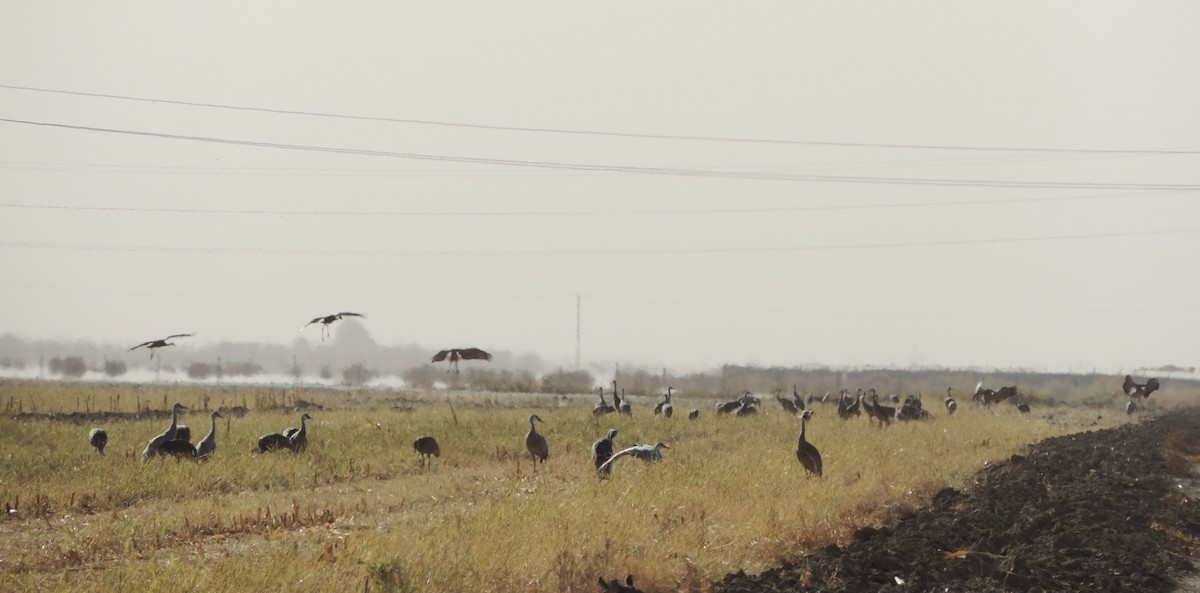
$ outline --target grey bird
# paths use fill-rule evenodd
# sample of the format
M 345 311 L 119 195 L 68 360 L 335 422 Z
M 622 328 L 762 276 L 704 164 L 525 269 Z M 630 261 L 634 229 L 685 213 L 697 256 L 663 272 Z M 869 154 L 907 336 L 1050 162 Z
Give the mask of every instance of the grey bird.
M 169 427 L 163 432 L 151 439 L 142 453 L 143 460 L 149 459 L 152 456 L 158 454 L 158 450 L 161 445 L 166 442 L 175 440 L 178 432 L 178 418 L 179 412 L 188 409 L 180 403 L 176 402 L 172 409 L 172 421 Z
M 301 426 L 298 431 L 288 436 L 289 446 L 294 452 L 302 452 L 306 450 L 307 446 L 306 420 L 311 419 L 310 414 L 304 413 L 301 417 Z
M 300 328 L 301 334 L 308 325 L 318 323 L 322 324 L 321 327 L 322 341 L 327 338 L 329 331 L 329 326 L 336 321 L 348 316 L 364 318 L 367 317 L 362 314 L 350 312 L 340 312 L 331 315 L 318 317 L 314 318 Z
M 533 466 L 536 471 L 538 461 L 544 463 L 548 458 L 549 453 L 548 444 L 546 438 L 536 431 L 535 422 L 544 422 L 540 417 L 535 414 L 529 417 L 530 429 L 525 438 L 525 444 L 533 462 Z
M 211 426 L 210 431 L 199 443 L 196 448 L 198 457 L 203 458 L 207 458 L 214 453 L 217 447 L 216 438 L 216 418 L 222 417 L 218 411 L 214 411 L 210 413 Z
M 598 471 L 606 473 L 611 471 L 611 466 L 614 462 L 622 457 L 631 457 L 643 460 L 649 462 L 662 460 L 662 450 L 671 448 L 669 446 L 661 442 L 653 446 L 642 444 L 636 445 L 623 450 L 614 455 L 600 467 Z
M 602 477 L 610 473 L 610 469 L 605 466 L 605 463 L 613 456 L 614 446 L 613 440 L 618 433 L 617 429 L 613 428 L 608 431 L 606 436 L 599 439 L 594 442 L 591 449 L 594 465 L 597 471 Z M 607 468 L 601 471 L 602 467 Z
M 195 333 L 188 333 L 186 334 L 173 334 L 161 339 L 147 341 L 137 345 L 127 350 L 128 353 L 139 348 L 145 347 L 150 350 L 150 358 L 153 359 L 155 349 L 170 346 L 176 345 L 168 340 L 181 337 L 189 337 L 195 335 Z
M 805 469 L 808 476 L 814 474 L 821 478 L 823 469 L 821 457 L 817 448 L 806 440 L 806 425 L 812 414 L 812 410 L 807 410 L 801 414 L 802 422 L 802 430 L 799 437 L 796 454 L 797 458 Z

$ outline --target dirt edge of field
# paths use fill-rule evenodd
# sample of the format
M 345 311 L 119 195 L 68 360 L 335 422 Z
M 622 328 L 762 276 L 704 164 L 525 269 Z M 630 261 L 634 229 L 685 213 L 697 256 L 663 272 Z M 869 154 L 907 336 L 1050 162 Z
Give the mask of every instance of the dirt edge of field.
M 1136 424 L 1048 439 L 1030 447 L 1027 452 L 984 469 L 964 491 L 947 488 L 936 494 L 930 507 L 900 518 L 893 527 L 860 529 L 848 545 L 830 547 L 754 576 L 731 573 L 713 587 L 718 593 L 835 592 L 967 592 L 1012 591 L 1171 592 L 1193 570 L 1200 534 L 1200 485 L 1192 475 L 1200 459 L 1200 408 L 1184 408 Z

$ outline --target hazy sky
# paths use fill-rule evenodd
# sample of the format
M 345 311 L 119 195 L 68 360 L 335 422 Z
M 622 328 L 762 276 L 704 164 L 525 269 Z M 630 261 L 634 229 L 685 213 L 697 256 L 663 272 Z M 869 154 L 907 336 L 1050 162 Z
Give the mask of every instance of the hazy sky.
M 205 2 L 6 2 L 0 5 L 0 120 L 0 149 L 0 333 L 133 344 L 170 333 L 198 331 L 195 341 L 290 342 L 310 317 L 345 310 L 367 313 L 366 325 L 380 343 L 531 351 L 569 364 L 575 355 L 576 295 L 582 296 L 583 359 L 691 368 L 724 363 L 1020 366 L 1054 370 L 1200 364 L 1200 75 L 1200 2 L 760 2 L 555 2 L 285 3 Z

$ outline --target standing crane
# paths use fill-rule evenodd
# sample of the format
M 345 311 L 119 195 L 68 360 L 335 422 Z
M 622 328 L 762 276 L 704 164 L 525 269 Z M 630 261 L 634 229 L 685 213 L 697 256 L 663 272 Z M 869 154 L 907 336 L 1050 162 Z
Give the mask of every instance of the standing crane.
M 782 395 L 782 388 L 778 388 L 774 393 L 776 399 L 784 410 L 789 414 L 795 416 L 799 411 L 794 401 L 795 400 L 784 398 Z
M 215 452 L 216 448 L 216 418 L 222 417 L 220 413 L 214 410 L 210 415 L 211 425 L 210 432 L 200 442 L 197 446 L 197 456 L 200 458 L 207 458 Z
M 301 417 L 301 426 L 298 431 L 288 435 L 289 447 L 294 452 L 305 452 L 307 445 L 306 420 L 311 419 L 310 414 L 303 413 Z
M 536 470 L 538 461 L 545 462 L 549 455 L 548 444 L 545 437 L 536 431 L 535 422 L 544 422 L 540 417 L 535 414 L 529 417 L 530 429 L 525 438 L 525 444 L 533 462 L 534 469 Z
M 142 453 L 143 461 L 153 455 L 158 454 L 158 450 L 165 442 L 176 440 L 178 425 L 178 418 L 179 412 L 188 409 L 180 403 L 176 402 L 172 409 L 172 421 L 169 427 L 163 432 L 151 439 Z
M 953 415 L 957 409 L 957 404 L 952 395 L 952 387 L 948 387 L 947 391 L 947 395 L 944 401 L 945 406 L 949 415 Z
M 806 475 L 810 475 L 814 474 L 818 477 L 822 477 L 822 462 L 820 454 L 816 447 L 806 440 L 806 426 L 807 422 L 812 416 L 812 411 L 808 410 L 801 414 L 802 422 L 802 430 L 799 437 L 796 453 L 798 459 L 806 471 Z
M 673 414 L 673 407 L 671 403 L 671 398 L 674 387 L 668 386 L 668 390 L 664 397 L 664 399 L 655 406 L 654 411 L 655 415 L 661 414 L 667 418 L 671 418 Z
M 595 441 L 591 448 L 592 456 L 595 468 L 602 477 L 607 475 L 612 471 L 610 467 L 605 466 L 605 463 L 613 456 L 614 446 L 613 440 L 618 432 L 616 428 L 611 428 L 605 436 Z M 604 471 L 600 471 L 602 467 L 605 467 Z
M 481 360 L 492 361 L 492 354 L 478 348 L 473 347 L 471 348 L 442 350 L 435 354 L 431 359 L 431 363 L 435 363 L 444 360 L 449 359 L 448 372 L 453 368 L 455 374 L 459 373 L 458 360 Z
M 300 329 L 301 334 L 308 325 L 317 323 L 321 323 L 321 328 L 322 342 L 329 336 L 329 326 L 336 321 L 348 317 L 355 317 L 366 318 L 364 314 L 349 312 L 340 312 L 331 315 L 316 317 L 304 325 Z
M 599 402 L 593 407 L 592 412 L 593 416 L 599 416 L 616 412 L 616 408 L 605 401 L 603 393 L 603 387 L 598 388 Z M 614 394 L 614 397 L 619 397 Z
M 153 359 L 154 355 L 154 350 L 160 348 L 170 346 L 175 346 L 174 342 L 168 342 L 175 338 L 186 337 L 190 337 L 195 335 L 194 331 L 193 333 L 181 334 L 173 334 L 161 339 L 147 341 L 137 345 L 127 350 L 127 352 L 131 352 L 136 349 L 144 347 L 150 350 L 150 359 Z

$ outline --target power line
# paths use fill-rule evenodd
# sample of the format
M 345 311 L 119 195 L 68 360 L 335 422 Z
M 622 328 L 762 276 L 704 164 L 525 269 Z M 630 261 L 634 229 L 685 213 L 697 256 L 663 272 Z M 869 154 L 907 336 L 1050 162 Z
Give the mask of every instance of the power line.
M 705 178 L 887 185 L 980 187 L 999 188 L 1046 189 L 1148 190 L 1185 191 L 1200 190 L 1200 184 L 1190 184 L 1020 181 L 965 179 L 885 177 L 772 173 L 748 171 L 653 167 L 507 159 L 385 151 L 281 143 L 84 126 L 48 122 L 0 118 L 0 122 L 34 126 L 167 139 L 313 152 L 475 164 L 583 171 Z
M 1183 228 L 1088 234 L 1023 237 L 1009 237 L 934 241 L 757 247 L 610 249 L 515 250 L 511 249 L 413 250 L 238 248 L 210 247 L 171 247 L 144 245 L 94 244 L 72 244 L 37 242 L 0 241 L 0 248 L 71 251 L 228 255 L 391 257 L 551 257 L 663 255 L 667 256 L 727 254 L 776 253 L 887 249 L 1048 242 L 1195 234 L 1200 232 L 1200 227 Z
M 0 84 L 5 89 L 164 104 L 231 110 L 340 119 L 503 131 L 508 131 L 666 140 L 837 147 L 936 150 L 1102 154 L 1148 154 L 1159 155 L 1182 154 L 1200 154 L 1200 150 L 1166 149 L 1097 149 L 982 146 L 894 143 L 848 142 L 692 135 L 638 133 L 558 128 L 495 125 L 393 117 L 355 115 L 308 111 L 150 98 L 127 95 L 111 94 Z
M 344 217 L 414 217 L 437 218 L 466 217 L 579 217 L 608 216 L 748 215 L 812 212 L 876 210 L 1052 203 L 1109 200 L 1154 197 L 1171 197 L 1178 194 L 1136 192 L 1122 194 L 970 200 L 943 200 L 918 202 L 800 206 L 679 209 L 576 210 L 470 211 L 332 210 L 188 208 L 101 206 L 96 206 L 32 203 L 0 203 L 0 208 L 20 210 L 75 211 L 86 212 L 188 214 Z

